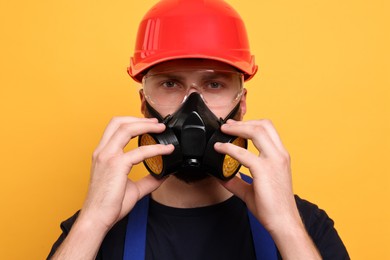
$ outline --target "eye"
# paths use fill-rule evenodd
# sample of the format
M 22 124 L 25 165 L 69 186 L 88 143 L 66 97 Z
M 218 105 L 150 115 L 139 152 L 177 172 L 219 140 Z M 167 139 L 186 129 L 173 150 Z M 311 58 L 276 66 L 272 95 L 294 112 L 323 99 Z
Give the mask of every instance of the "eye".
M 178 84 L 174 81 L 169 80 L 171 81 L 166 81 L 162 82 L 162 83 L 161 85 L 166 88 L 173 88 L 178 86 Z
M 222 88 L 222 84 L 218 82 L 210 82 L 206 85 L 210 88 L 213 89 L 217 89 Z

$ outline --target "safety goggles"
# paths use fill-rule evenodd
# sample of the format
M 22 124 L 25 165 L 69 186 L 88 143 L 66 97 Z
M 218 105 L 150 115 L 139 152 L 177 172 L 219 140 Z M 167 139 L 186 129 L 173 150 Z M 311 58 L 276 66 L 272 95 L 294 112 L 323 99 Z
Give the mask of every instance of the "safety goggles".
M 183 103 L 192 92 L 196 91 L 200 94 L 204 101 L 210 108 L 217 107 L 229 106 L 238 102 L 242 95 L 244 78 L 242 73 L 236 71 L 228 70 L 200 69 L 187 69 L 189 70 L 164 71 L 160 71 L 156 73 L 148 73 L 143 77 L 142 84 L 144 95 L 148 102 L 155 105 L 166 107 L 176 107 Z

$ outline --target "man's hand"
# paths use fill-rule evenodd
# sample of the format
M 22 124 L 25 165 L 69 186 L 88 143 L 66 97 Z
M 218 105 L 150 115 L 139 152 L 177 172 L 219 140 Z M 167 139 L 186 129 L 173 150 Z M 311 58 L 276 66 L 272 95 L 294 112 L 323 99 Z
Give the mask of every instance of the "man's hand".
M 149 175 L 137 182 L 133 182 L 128 179 L 128 175 L 131 170 L 133 165 L 137 164 L 148 158 L 159 155 L 171 153 L 173 150 L 173 145 L 151 145 L 139 147 L 135 149 L 125 153 L 123 149 L 133 137 L 146 133 L 155 133 L 162 132 L 165 128 L 165 124 L 157 123 L 157 119 L 122 117 L 120 118 L 114 118 L 107 127 L 100 143 L 94 152 L 93 156 L 90 185 L 87 198 L 81 211 L 81 215 L 85 215 L 92 220 L 97 225 L 101 225 L 108 229 L 130 211 L 137 201 L 157 188 L 162 182 Z
M 216 151 L 229 155 L 236 159 L 249 169 L 253 178 L 253 184 L 247 184 L 237 176 L 228 182 L 221 182 L 222 185 L 245 202 L 249 209 L 270 233 L 278 247 L 282 255 L 283 259 L 321 259 L 317 251 L 306 231 L 301 219 L 296 205 L 292 188 L 292 180 L 289 154 L 283 145 L 272 123 L 268 120 L 240 121 L 228 120 L 228 122 L 222 126 L 221 130 L 227 134 L 252 140 L 259 154 L 255 154 L 250 151 L 228 143 L 217 143 L 215 146 Z
M 108 125 L 98 146 L 93 154 L 90 183 L 87 196 L 78 218 L 68 236 L 55 254 L 54 258 L 69 259 L 93 259 L 96 255 L 99 247 L 105 235 L 115 223 L 125 216 L 143 196 L 150 193 L 161 185 L 164 180 L 158 180 L 149 175 L 138 181 L 134 182 L 128 179 L 128 175 L 134 165 L 139 163 L 146 159 L 154 156 L 167 154 L 171 153 L 174 149 L 173 145 L 162 145 L 158 144 L 139 147 L 127 152 L 123 150 L 128 143 L 132 138 L 145 133 L 161 133 L 165 128 L 164 124 L 158 123 L 156 119 L 152 119 L 128 117 L 119 117 L 113 119 Z

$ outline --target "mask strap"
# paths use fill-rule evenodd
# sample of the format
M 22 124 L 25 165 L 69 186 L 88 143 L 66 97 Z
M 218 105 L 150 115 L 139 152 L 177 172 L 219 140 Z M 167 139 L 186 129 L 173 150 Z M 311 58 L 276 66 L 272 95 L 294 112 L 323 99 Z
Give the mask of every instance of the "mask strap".
M 146 101 L 146 105 L 147 109 L 150 113 L 153 116 L 157 118 L 159 122 L 164 122 L 167 120 L 165 119 L 169 117 L 172 115 L 168 115 L 168 116 L 164 118 L 160 115 L 158 111 L 156 110 Z
M 225 122 L 229 119 L 233 119 L 235 115 L 236 115 L 239 110 L 240 106 L 240 101 L 233 109 L 225 118 L 225 119 L 220 118 L 220 120 L 219 118 L 220 122 L 221 126 L 222 124 L 227 123 Z

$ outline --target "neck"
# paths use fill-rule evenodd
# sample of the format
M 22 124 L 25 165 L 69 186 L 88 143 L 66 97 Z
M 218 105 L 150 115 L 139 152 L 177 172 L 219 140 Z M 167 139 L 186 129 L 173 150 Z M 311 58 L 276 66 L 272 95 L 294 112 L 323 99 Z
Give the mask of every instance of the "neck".
M 171 175 L 159 188 L 152 193 L 152 198 L 161 204 L 172 207 L 181 208 L 190 208 L 207 206 L 216 204 L 224 201 L 231 197 L 233 194 L 226 190 L 215 178 L 211 177 L 191 183 L 187 183 L 178 179 L 174 176 Z

